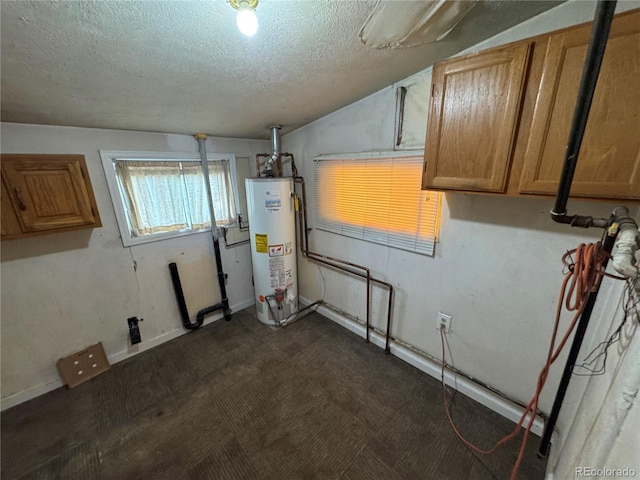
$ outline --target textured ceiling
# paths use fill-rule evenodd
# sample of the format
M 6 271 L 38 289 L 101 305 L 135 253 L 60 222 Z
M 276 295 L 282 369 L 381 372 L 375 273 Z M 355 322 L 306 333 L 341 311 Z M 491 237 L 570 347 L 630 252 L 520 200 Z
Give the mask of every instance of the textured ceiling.
M 399 50 L 378 50 L 363 46 L 357 35 L 377 0 L 261 0 L 256 12 L 261 26 L 253 38 L 244 37 L 235 26 L 235 11 L 223 0 L 195 1 L 102 1 L 91 2 L 75 1 L 0 1 L 2 66 L 2 121 L 180 133 L 204 132 L 229 137 L 268 138 L 268 124 L 282 123 L 283 134 L 355 101 L 554 6 L 561 2 L 482 0 L 458 26 L 440 43 Z M 397 2 L 399 10 L 404 2 Z

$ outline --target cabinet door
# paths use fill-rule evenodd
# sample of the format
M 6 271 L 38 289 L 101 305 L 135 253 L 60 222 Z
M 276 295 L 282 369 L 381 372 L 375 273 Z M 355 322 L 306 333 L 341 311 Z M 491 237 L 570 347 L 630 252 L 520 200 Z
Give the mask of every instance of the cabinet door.
M 451 60 L 436 65 L 433 71 L 431 103 L 426 146 L 423 179 L 423 189 L 447 189 L 492 192 L 504 192 L 519 116 L 521 100 L 529 56 L 530 46 L 527 42 L 490 50 L 483 53 Z
M 97 223 L 97 218 L 92 209 L 92 204 L 84 177 L 84 157 L 80 155 L 2 155 L 2 174 L 13 208 L 16 213 L 23 232 L 33 232 L 85 225 L 93 225 Z
M 571 190 L 573 196 L 640 199 L 640 10 L 614 19 L 579 156 Z M 519 188 L 521 193 L 555 194 L 561 173 L 571 123 L 591 29 L 590 25 L 551 36 L 548 40 L 542 78 L 535 107 Z
M 5 184 L 4 179 L 0 182 L 1 190 L 1 215 L 0 219 L 1 223 L 0 233 L 2 237 L 13 235 L 18 235 L 22 233 L 22 230 L 15 211 L 11 202 L 9 192 Z

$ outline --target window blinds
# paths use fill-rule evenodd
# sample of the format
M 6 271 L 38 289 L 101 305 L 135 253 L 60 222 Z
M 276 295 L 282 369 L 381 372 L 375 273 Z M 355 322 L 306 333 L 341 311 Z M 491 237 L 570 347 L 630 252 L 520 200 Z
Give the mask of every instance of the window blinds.
M 432 256 L 437 238 L 441 193 L 421 190 L 421 180 L 423 160 L 422 156 L 400 157 L 379 158 L 317 158 L 315 165 L 315 210 L 316 228 L 388 246 Z

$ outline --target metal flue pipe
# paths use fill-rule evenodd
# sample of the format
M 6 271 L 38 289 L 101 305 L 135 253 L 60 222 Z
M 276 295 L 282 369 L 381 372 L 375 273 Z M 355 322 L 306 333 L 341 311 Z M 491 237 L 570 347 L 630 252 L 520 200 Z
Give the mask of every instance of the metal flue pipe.
M 280 125 L 275 125 L 270 127 L 271 137 L 272 151 L 272 155 L 270 160 L 267 161 L 268 165 L 275 163 L 280 155 L 280 139 L 279 130 L 283 127 Z
M 270 156 L 266 158 L 265 165 L 265 169 L 263 173 L 266 176 L 273 176 L 272 169 L 273 169 L 273 165 L 277 163 L 280 157 L 280 137 L 279 130 L 283 127 L 280 125 L 275 125 L 270 127 L 271 137 L 272 151 Z
M 277 175 L 282 176 L 281 167 L 280 136 L 279 130 L 283 127 L 280 125 L 274 125 L 270 127 L 270 131 L 272 148 L 272 153 L 260 153 L 256 155 L 256 172 L 259 177 L 263 176 L 267 177 L 271 177 L 275 176 L 273 169 L 274 163 L 278 169 Z M 263 163 L 265 169 L 261 171 L 260 165 L 261 165 L 260 159 L 265 159 Z

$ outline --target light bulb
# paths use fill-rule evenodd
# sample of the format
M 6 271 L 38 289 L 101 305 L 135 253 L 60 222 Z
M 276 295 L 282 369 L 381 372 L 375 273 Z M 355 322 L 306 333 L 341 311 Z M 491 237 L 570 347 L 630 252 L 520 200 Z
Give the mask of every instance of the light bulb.
M 237 25 L 240 31 L 245 35 L 250 37 L 254 35 L 257 31 L 258 27 L 258 23 L 257 18 L 253 10 L 249 9 L 241 9 L 237 15 Z

